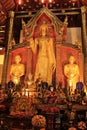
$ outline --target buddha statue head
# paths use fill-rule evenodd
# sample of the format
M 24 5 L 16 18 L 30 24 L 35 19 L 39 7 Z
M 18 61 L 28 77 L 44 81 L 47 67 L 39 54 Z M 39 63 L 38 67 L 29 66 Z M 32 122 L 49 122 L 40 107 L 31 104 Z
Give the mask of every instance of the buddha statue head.
M 48 23 L 47 25 L 46 21 L 43 21 L 40 27 L 40 32 L 42 36 L 45 36 L 47 34 L 48 28 Z
M 15 60 L 16 64 L 20 63 L 21 61 L 21 57 L 18 53 L 15 57 Z

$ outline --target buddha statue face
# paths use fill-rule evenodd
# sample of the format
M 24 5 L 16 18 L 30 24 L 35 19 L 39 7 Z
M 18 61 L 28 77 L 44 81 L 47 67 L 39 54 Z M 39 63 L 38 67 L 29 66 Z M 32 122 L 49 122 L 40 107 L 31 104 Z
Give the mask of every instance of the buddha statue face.
M 76 61 L 75 60 L 74 56 L 70 56 L 69 61 L 70 64 L 72 64 Z
M 17 64 L 21 62 L 21 58 L 20 55 L 16 55 L 15 57 L 15 61 Z
M 45 36 L 47 33 L 48 28 L 46 22 L 44 20 L 42 24 L 40 27 L 40 31 L 42 36 Z
M 33 76 L 30 72 L 28 75 L 28 79 L 30 82 L 33 78 Z

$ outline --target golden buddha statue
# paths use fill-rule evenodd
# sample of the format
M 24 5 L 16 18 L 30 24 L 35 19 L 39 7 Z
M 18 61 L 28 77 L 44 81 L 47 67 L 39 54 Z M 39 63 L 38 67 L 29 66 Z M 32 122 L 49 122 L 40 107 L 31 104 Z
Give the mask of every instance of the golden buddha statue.
M 30 72 L 28 75 L 28 82 L 27 80 L 28 90 L 31 92 L 36 92 L 36 86 L 33 80 L 33 76 Z
M 54 50 L 53 43 L 53 38 L 52 38 L 47 35 L 48 27 L 48 26 L 44 21 L 40 27 L 40 36 L 34 39 L 32 38 L 30 38 L 30 46 L 33 52 L 33 53 L 37 54 L 38 51 L 38 54 L 37 59 L 35 72 L 34 76 L 34 80 L 35 82 L 38 78 L 40 76 L 42 80 L 43 81 L 48 83 L 48 85 L 51 85 L 52 83 L 52 76 L 54 72 L 56 67 L 56 63 Z
M 16 85 L 20 83 L 20 78 L 24 75 L 25 71 L 25 67 L 24 64 L 20 63 L 21 61 L 21 56 L 20 55 L 16 55 L 15 58 L 15 63 L 11 65 L 11 68 L 10 73 L 11 79 Z
M 72 54 L 69 58 L 69 63 L 64 66 L 64 75 L 66 76 L 67 80 L 67 87 L 71 87 L 70 88 L 73 93 L 76 88 L 76 84 L 79 80 L 79 75 L 80 77 L 79 70 L 79 66 L 75 63 L 75 59 L 73 55 Z

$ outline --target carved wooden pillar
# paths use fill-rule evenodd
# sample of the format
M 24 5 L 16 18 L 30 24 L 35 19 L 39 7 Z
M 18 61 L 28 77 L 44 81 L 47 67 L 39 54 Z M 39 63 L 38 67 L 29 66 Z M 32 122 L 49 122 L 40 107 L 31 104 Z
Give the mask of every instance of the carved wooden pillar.
M 7 39 L 6 43 L 7 41 L 6 46 L 7 44 L 5 55 L 4 65 L 3 69 L 2 80 L 2 88 L 4 88 L 6 84 L 7 74 L 8 62 L 9 52 L 8 54 L 9 50 L 9 45 L 12 39 L 13 35 L 13 29 L 14 17 L 14 13 L 15 12 L 11 11 L 9 13 L 9 17 L 8 30 L 7 35 Z
M 87 80 L 87 33 L 86 29 L 87 29 L 86 21 L 86 17 L 87 13 L 86 15 L 87 11 L 87 7 L 84 6 L 82 7 L 81 8 L 82 21 L 82 25 L 83 39 L 83 45 L 84 59 L 84 82 L 86 82 Z
M 56 86 L 57 84 L 56 88 L 57 87 L 59 82 L 63 82 L 62 81 L 61 77 L 62 79 L 62 73 L 61 69 L 62 71 L 61 58 L 61 49 L 60 49 L 62 45 L 61 42 L 57 42 L 56 45 Z

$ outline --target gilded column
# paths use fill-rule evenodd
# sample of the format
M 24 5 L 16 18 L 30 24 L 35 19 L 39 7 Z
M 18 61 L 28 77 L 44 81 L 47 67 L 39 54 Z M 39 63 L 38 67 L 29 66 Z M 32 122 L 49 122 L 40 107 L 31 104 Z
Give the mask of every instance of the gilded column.
M 2 88 L 4 88 L 6 84 L 7 74 L 8 63 L 9 51 L 9 45 L 12 39 L 13 35 L 13 30 L 14 16 L 14 12 L 12 11 L 9 12 L 9 17 L 8 30 L 7 38 L 6 43 L 7 47 L 6 45 L 5 57 L 3 70 L 2 79 Z
M 59 43 L 58 41 L 56 44 L 56 53 L 55 51 L 56 55 L 56 85 L 60 84 L 58 83 L 61 82 L 62 82 L 62 71 L 61 58 L 61 46 L 62 46 L 61 42 Z M 56 87 L 58 87 L 57 85 Z
M 83 45 L 84 59 L 84 69 L 83 67 L 84 71 L 84 82 L 86 82 L 87 80 L 87 28 L 86 21 L 86 17 L 87 13 L 86 15 L 87 11 L 87 7 L 84 6 L 82 7 L 81 8 L 82 22 L 82 32 L 83 36 L 82 34 L 83 40 Z

